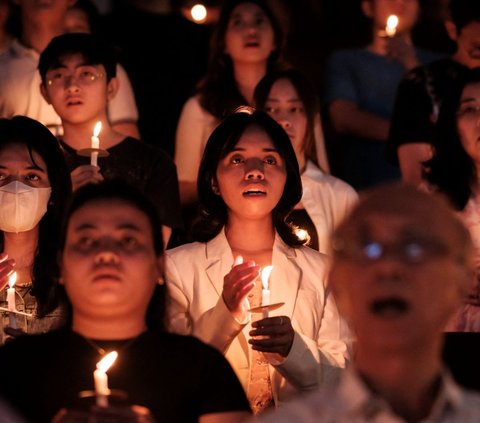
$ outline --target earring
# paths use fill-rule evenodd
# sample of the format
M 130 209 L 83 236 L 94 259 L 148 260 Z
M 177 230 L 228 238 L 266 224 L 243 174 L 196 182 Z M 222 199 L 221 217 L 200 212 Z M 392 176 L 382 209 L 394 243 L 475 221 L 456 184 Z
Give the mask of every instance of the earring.
M 157 284 L 159 285 L 163 285 L 165 284 L 165 280 L 164 280 L 163 276 L 159 276 L 157 279 Z
M 213 187 L 212 185 L 212 190 L 214 194 L 219 195 L 220 195 L 220 192 L 218 186 L 214 185 Z

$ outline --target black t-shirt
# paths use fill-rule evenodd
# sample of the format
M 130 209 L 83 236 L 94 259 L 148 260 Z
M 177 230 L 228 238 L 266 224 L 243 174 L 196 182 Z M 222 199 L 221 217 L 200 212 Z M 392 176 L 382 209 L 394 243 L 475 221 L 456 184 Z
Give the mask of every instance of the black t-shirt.
M 109 157 L 98 157 L 98 163 L 101 172 L 105 179 L 121 179 L 143 191 L 157 208 L 162 224 L 174 228 L 182 227 L 177 175 L 175 165 L 169 156 L 162 150 L 130 137 L 128 137 L 116 145 L 108 149 Z M 68 167 L 72 172 L 77 166 L 90 164 L 90 158 L 77 155 L 77 151 L 61 141 Z
M 429 64 L 415 68 L 407 74 L 400 84 L 397 93 L 387 146 L 387 158 L 390 162 L 398 164 L 397 150 L 399 146 L 410 143 L 432 143 L 435 124 L 442 101 L 452 89 L 459 78 L 466 73 L 468 68 L 451 59 L 447 58 L 433 62 Z
M 107 351 L 116 349 L 119 355 L 115 363 L 108 371 L 108 384 L 110 389 L 123 391 L 128 397 L 127 403 L 147 407 L 158 422 L 196 422 L 202 414 L 249 410 L 248 402 L 240 384 L 228 362 L 218 351 L 194 338 L 166 333 L 145 332 L 134 340 L 115 342 L 94 341 Z M 1 376 L 0 395 L 31 422 L 49 422 L 61 408 L 77 408 L 89 401 L 78 397 L 80 392 L 94 389 L 93 372 L 101 357 L 92 343 L 69 329 L 63 329 L 46 334 L 23 336 L 0 348 L 0 372 Z

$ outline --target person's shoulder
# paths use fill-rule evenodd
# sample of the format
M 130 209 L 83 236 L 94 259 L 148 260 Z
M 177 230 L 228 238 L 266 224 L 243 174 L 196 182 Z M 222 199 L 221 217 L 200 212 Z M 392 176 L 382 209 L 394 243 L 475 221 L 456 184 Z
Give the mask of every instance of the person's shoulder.
M 200 242 L 191 242 L 165 251 L 165 255 L 167 259 L 169 258 L 177 260 L 184 258 L 193 257 L 198 253 L 205 250 L 206 246 L 206 243 Z
M 306 186 L 310 185 L 317 186 L 322 189 L 330 190 L 335 195 L 340 195 L 350 197 L 354 200 L 358 199 L 358 195 L 354 188 L 346 182 L 341 179 L 329 174 L 327 174 L 321 170 L 312 163 L 309 162 L 305 173 L 301 177 Z

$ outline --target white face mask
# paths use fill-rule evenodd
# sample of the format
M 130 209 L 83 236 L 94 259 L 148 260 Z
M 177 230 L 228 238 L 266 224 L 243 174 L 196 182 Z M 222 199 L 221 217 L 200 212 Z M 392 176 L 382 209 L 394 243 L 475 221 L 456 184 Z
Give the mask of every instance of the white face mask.
M 46 212 L 51 192 L 51 188 L 39 188 L 31 187 L 19 181 L 14 181 L 0 187 L 0 230 L 7 232 L 12 232 L 16 233 L 23 232 L 33 229 L 39 222 Z

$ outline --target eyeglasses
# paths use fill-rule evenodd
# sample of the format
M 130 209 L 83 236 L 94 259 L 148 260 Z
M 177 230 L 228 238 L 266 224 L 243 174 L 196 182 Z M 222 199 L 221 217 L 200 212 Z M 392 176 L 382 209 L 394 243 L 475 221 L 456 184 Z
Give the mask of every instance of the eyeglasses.
M 394 258 L 406 264 L 421 264 L 433 259 L 445 256 L 450 252 L 449 247 L 439 240 L 427 238 L 423 239 L 405 239 L 388 245 L 376 241 L 354 242 L 349 242 L 341 238 L 333 239 L 332 248 L 335 254 L 339 257 L 363 263 L 370 263 L 378 261 L 387 257 Z
M 93 69 L 77 68 L 73 74 L 68 73 L 65 69 L 60 69 L 52 71 L 47 74 L 46 81 L 49 86 L 56 86 L 54 87 L 64 86 L 68 83 L 71 83 L 73 79 L 77 84 L 82 85 L 89 85 L 93 83 L 104 76 L 104 73 L 98 72 Z

